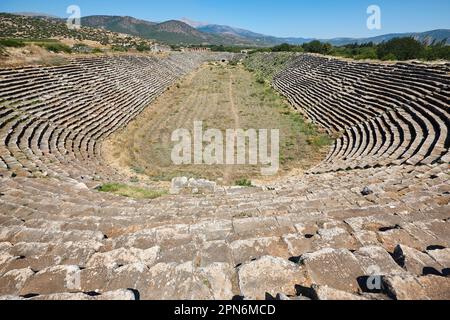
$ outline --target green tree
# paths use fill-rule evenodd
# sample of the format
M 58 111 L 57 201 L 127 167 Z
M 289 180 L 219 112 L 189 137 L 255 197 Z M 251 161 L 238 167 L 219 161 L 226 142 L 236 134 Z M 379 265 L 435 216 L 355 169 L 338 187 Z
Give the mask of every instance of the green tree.
M 450 60 L 450 46 L 446 45 L 446 40 L 443 42 L 426 47 L 424 53 L 424 59 L 429 60 L 435 60 L 439 59 Z
M 302 52 L 303 50 L 303 48 L 299 46 L 293 45 L 291 45 L 287 43 L 283 43 L 283 44 L 273 47 L 271 51 L 274 52 Z
M 136 49 L 140 52 L 149 51 L 151 50 L 150 46 L 149 46 L 144 42 L 139 43 L 136 47 Z
M 399 60 L 406 60 L 415 59 L 423 57 L 425 46 L 421 43 L 412 38 L 395 38 L 379 45 L 377 50 L 377 54 L 378 58 L 386 60 L 387 57 L 395 56 Z
M 323 43 L 317 40 L 314 40 L 314 41 L 307 43 L 306 43 L 302 45 L 303 49 L 307 52 L 313 53 L 326 54 L 330 53 L 333 48 L 331 44 L 327 43 Z

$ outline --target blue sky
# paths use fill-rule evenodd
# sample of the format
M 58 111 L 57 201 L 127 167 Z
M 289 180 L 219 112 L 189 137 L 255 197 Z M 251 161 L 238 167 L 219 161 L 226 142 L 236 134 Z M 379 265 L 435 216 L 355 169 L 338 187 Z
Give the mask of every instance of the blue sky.
M 365 37 L 397 32 L 425 31 L 442 28 L 450 29 L 450 0 L 274 0 L 155 0 L 36 0 L 0 0 L 0 12 L 43 12 L 63 17 L 67 16 L 66 9 L 70 4 L 80 5 L 82 16 L 98 14 L 117 15 L 127 15 L 151 21 L 162 21 L 187 17 L 193 20 L 235 26 L 270 35 L 279 36 L 311 37 L 320 38 L 345 37 Z M 382 14 L 382 30 L 368 30 L 366 26 L 367 15 L 366 10 L 368 6 L 374 4 L 380 6 Z

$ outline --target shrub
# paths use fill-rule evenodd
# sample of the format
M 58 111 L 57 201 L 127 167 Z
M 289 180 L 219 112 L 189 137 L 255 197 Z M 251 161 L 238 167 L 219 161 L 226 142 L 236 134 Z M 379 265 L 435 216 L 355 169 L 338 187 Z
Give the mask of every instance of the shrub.
M 354 58 L 358 60 L 371 59 L 376 59 L 378 58 L 377 53 L 375 48 L 364 48 L 358 51 L 360 52 L 356 54 Z
M 145 169 L 142 168 L 137 166 L 133 166 L 132 169 L 135 173 L 139 174 L 143 174 L 145 173 Z
M 0 45 L 1 45 L 5 47 L 24 47 L 25 45 L 25 44 L 22 40 L 14 39 L 0 39 Z
M 302 52 L 304 51 L 302 47 L 300 46 L 292 45 L 285 43 L 282 44 L 274 47 L 273 47 L 271 51 L 274 52 Z
M 250 180 L 246 179 L 239 179 L 241 180 L 237 180 L 235 183 L 236 186 L 247 187 L 252 187 L 252 182 Z
M 386 55 L 381 57 L 381 60 L 386 61 L 393 61 L 398 60 L 398 59 L 395 54 L 391 53 L 390 53 Z
M 429 60 L 434 60 L 441 59 L 450 60 L 450 46 L 444 44 L 440 44 L 438 45 L 433 45 L 425 48 L 424 53 L 424 59 Z
M 93 51 L 94 50 L 90 47 L 86 45 L 82 44 L 76 44 L 72 47 L 72 51 L 79 53 L 92 53 Z
M 306 52 L 312 53 L 327 54 L 331 52 L 333 48 L 331 44 L 327 43 L 323 43 L 317 40 L 307 43 L 303 44 L 302 47 Z
M 113 51 L 120 52 L 126 52 L 129 50 L 125 47 L 121 46 L 113 46 L 112 49 Z
M 4 48 L 1 44 L 0 47 L 0 56 L 7 56 L 7 53 L 5 47 Z
M 62 52 L 67 53 L 71 53 L 72 51 L 70 47 L 66 45 L 59 43 L 40 43 L 38 45 L 47 50 L 51 52 L 58 53 Z
M 259 75 L 256 77 L 256 82 L 260 84 L 265 84 L 265 80 L 264 80 L 263 76 Z
M 151 50 L 150 46 L 146 45 L 145 42 L 141 42 L 140 44 L 136 46 L 136 49 L 140 52 L 150 51 Z
M 385 57 L 389 57 L 394 56 L 399 60 L 406 60 L 415 59 L 423 57 L 425 46 L 419 42 L 412 38 L 395 38 L 379 45 L 377 49 L 377 56 L 382 59 L 386 60 Z

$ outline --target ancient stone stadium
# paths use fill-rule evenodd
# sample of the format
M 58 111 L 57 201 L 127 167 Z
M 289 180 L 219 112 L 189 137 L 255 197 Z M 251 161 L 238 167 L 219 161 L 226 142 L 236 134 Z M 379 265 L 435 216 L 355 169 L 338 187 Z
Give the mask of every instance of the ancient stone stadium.
M 1 115 L 1 295 L 38 299 L 75 298 L 92 299 L 122 298 L 161 299 L 231 299 L 238 296 L 253 299 L 264 299 L 266 295 L 294 297 L 381 299 L 385 296 L 400 299 L 449 297 L 448 269 L 450 260 L 449 181 L 449 65 L 435 66 L 402 63 L 390 65 L 352 62 L 306 54 L 298 55 L 273 81 L 274 88 L 287 97 L 294 107 L 330 132 L 341 132 L 325 160 L 304 175 L 261 188 L 227 188 L 205 196 L 183 195 L 167 196 L 153 200 L 138 201 L 97 192 L 91 188 L 101 181 L 121 181 L 120 174 L 103 163 L 100 144 L 111 134 L 127 124 L 178 78 L 192 71 L 208 59 L 222 59 L 216 56 L 187 53 L 161 58 L 131 56 L 77 59 L 62 67 L 35 67 L 0 70 L 2 108 Z M 370 266 L 379 266 L 385 291 L 375 295 L 359 284 L 370 275 Z M 69 286 L 66 278 L 79 273 L 80 281 Z M 115 80 L 127 85 L 116 91 Z M 271 60 L 270 54 L 261 60 Z
M 4 66 L 0 71 L 0 300 L 185 300 L 277 299 L 282 300 L 450 300 L 450 153 L 450 63 L 359 61 L 309 53 L 234 53 L 188 50 L 181 52 L 73 56 L 60 65 Z M 214 171 L 201 164 L 194 174 L 159 163 L 151 146 L 167 130 L 161 125 L 170 118 L 180 127 L 194 120 L 209 120 L 208 107 L 224 113 L 217 121 L 254 122 L 269 111 L 251 103 L 244 111 L 239 103 L 260 87 L 265 93 L 261 101 L 281 101 L 288 106 L 282 112 L 300 118 L 316 137 L 304 146 L 310 154 L 287 157 L 288 168 L 272 179 L 257 179 L 253 173 L 239 183 L 234 183 L 246 169 Z M 314 149 L 315 139 L 326 136 L 331 140 Z M 158 180 L 148 170 L 161 175 L 171 170 L 171 175 Z M 116 192 L 122 187 L 146 196 Z M 201 105 L 196 109 L 175 109 L 182 105 Z

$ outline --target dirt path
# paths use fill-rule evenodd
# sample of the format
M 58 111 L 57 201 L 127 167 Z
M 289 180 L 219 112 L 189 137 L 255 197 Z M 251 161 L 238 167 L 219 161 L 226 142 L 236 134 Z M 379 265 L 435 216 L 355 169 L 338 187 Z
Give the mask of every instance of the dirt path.
M 233 74 L 230 69 L 229 71 L 228 69 L 229 75 L 229 88 L 228 92 L 230 103 L 230 109 L 232 116 L 233 114 L 234 122 L 234 129 L 238 129 L 241 128 L 239 114 L 234 101 L 233 82 Z M 224 168 L 224 172 L 223 181 L 228 184 L 232 182 L 232 177 L 233 167 L 228 165 L 227 164 Z M 236 136 L 235 134 L 235 138 L 236 140 Z
M 230 108 L 234 118 L 234 122 L 235 124 L 234 128 L 236 129 L 241 128 L 239 116 L 238 111 L 235 104 L 234 100 L 233 83 L 233 74 L 230 69 L 229 71 L 228 69 L 229 75 L 229 91 L 228 91 L 230 103 Z
M 240 66 L 235 67 L 211 64 L 206 64 L 195 72 L 187 76 L 161 96 L 123 130 L 115 134 L 107 141 L 103 143 L 103 154 L 106 161 L 123 173 L 131 177 L 135 176 L 153 181 L 168 181 L 177 176 L 185 176 L 222 181 L 226 184 L 233 184 L 238 179 L 260 179 L 260 167 L 247 165 L 236 166 L 214 165 L 189 165 L 175 166 L 171 160 L 171 153 L 175 143 L 171 142 L 172 131 L 183 128 L 192 133 L 194 121 L 203 121 L 203 130 L 212 129 L 220 129 L 225 135 L 225 129 L 280 129 L 281 166 L 280 175 L 288 174 L 294 169 L 305 169 L 319 162 L 329 149 L 317 146 L 315 142 L 317 138 L 322 138 L 297 115 L 288 104 L 266 85 L 257 82 L 255 76 Z

